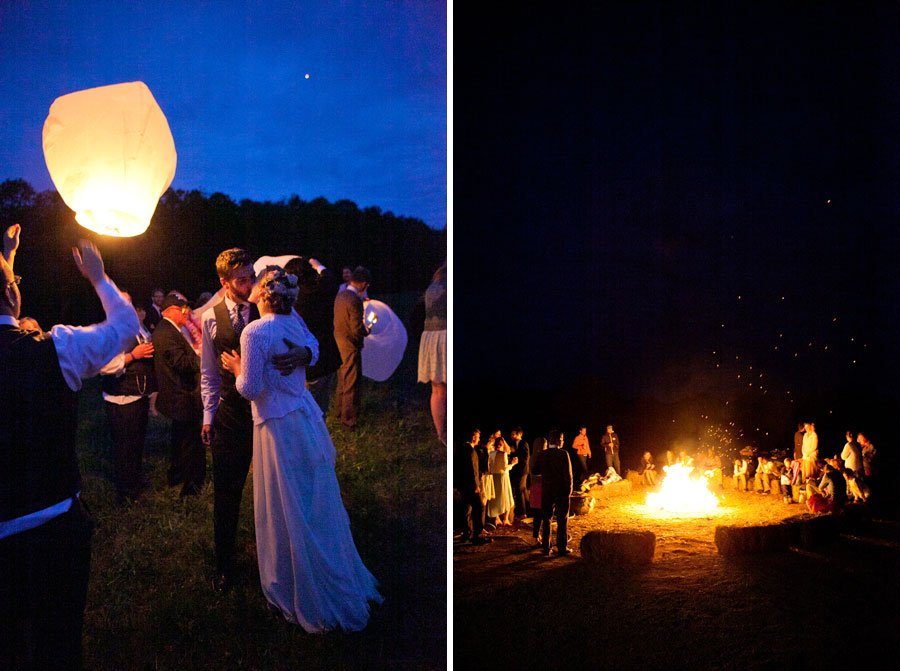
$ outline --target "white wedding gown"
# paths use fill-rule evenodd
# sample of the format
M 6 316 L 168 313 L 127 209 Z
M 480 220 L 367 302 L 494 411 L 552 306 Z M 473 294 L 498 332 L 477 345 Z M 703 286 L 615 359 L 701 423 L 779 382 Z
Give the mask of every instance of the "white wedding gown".
M 248 325 L 241 334 L 242 371 L 237 380 L 237 390 L 251 401 L 254 418 L 253 457 L 254 506 L 258 560 L 262 589 L 268 601 L 280 610 L 286 619 L 313 633 L 337 629 L 356 631 L 367 626 L 370 602 L 381 602 L 374 577 L 365 567 L 355 547 L 334 468 L 336 454 L 318 405 L 305 387 L 305 370 L 299 369 L 284 377 L 271 364 L 272 355 L 288 351 L 282 340 L 286 338 L 299 345 L 310 345 L 317 350 L 315 340 L 296 313 L 289 315 L 266 315 Z

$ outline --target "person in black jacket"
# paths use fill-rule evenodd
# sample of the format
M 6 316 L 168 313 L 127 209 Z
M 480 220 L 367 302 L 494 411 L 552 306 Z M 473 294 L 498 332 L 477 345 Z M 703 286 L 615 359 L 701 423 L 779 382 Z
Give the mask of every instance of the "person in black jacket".
M 475 428 L 469 441 L 461 444 L 454 450 L 453 485 L 460 495 L 460 527 L 464 528 L 462 539 L 463 543 L 471 538 L 472 544 L 483 544 L 493 541 L 483 536 L 484 518 L 484 508 L 481 498 L 481 476 L 479 464 L 479 459 L 476 449 L 480 439 L 480 431 Z
M 306 368 L 306 386 L 323 412 L 323 416 L 327 415 L 336 385 L 336 373 L 342 362 L 334 334 L 334 304 L 339 284 L 338 279 L 332 271 L 313 258 L 295 257 L 284 266 L 286 271 L 298 277 L 299 293 L 294 308 L 304 321 L 319 343 L 319 358 L 315 364 Z
M 511 448 L 510 459 L 514 457 L 518 460 L 510 470 L 510 477 L 515 503 L 515 517 L 527 517 L 527 480 L 529 472 L 529 464 L 530 448 L 527 442 L 523 440 L 523 430 L 519 427 L 515 427 L 510 433 L 510 439 L 509 444 Z
M 162 312 L 163 316 L 153 333 L 154 365 L 159 393 L 156 404 L 156 409 L 172 421 L 168 486 L 182 485 L 181 497 L 198 494 L 205 481 L 205 449 L 201 439 L 203 413 L 200 392 L 200 360 L 180 329 L 188 319 L 190 307 L 187 301 L 171 291 L 164 299 Z
M 562 449 L 564 435 L 559 430 L 551 430 L 548 436 L 548 447 L 537 456 L 531 472 L 542 477 L 542 548 L 545 555 L 550 555 L 550 538 L 551 518 L 555 513 L 557 522 L 557 552 L 561 557 L 570 554 L 567 544 L 567 519 L 573 484 L 571 461 L 568 454 Z

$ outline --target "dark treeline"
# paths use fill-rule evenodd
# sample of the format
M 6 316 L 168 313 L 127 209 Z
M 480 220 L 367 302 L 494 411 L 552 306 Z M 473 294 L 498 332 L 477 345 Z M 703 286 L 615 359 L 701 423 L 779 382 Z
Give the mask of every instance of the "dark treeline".
M 78 225 L 73 214 L 55 191 L 36 192 L 26 181 L 17 179 L 0 182 L 0 225 L 4 231 L 13 222 L 23 225 L 22 242 L 15 269 L 23 278 L 23 314 L 34 315 L 45 328 L 55 323 L 83 324 L 95 320 L 100 306 L 88 284 L 79 277 L 70 256 L 72 245 L 81 237 L 93 240 L 103 253 L 109 275 L 137 300 L 147 301 L 153 288 L 178 289 L 193 301 L 203 292 L 220 288 L 213 264 L 220 250 L 237 246 L 246 248 L 253 256 L 295 254 L 316 258 L 339 274 L 343 266 L 365 265 L 373 272 L 372 297 L 403 291 L 424 291 L 437 267 L 446 259 L 446 230 L 434 231 L 419 219 L 396 216 L 377 207 L 359 208 L 352 200 L 332 202 L 320 197 L 307 202 L 295 195 L 280 202 L 234 201 L 224 194 L 169 189 L 160 200 L 148 231 L 132 238 L 116 238 L 94 234 Z

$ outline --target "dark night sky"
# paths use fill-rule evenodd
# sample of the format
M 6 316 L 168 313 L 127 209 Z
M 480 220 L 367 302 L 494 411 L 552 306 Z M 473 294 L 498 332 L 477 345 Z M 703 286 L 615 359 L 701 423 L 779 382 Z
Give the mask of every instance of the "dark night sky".
M 0 2 L 0 179 L 24 178 L 40 191 L 52 188 L 41 149 L 41 128 L 55 97 L 86 88 L 136 80 L 145 81 L 168 119 L 178 152 L 178 166 L 172 188 L 225 193 L 234 199 L 281 200 L 296 194 L 307 201 L 322 196 L 331 201 L 350 199 L 361 207 L 376 206 L 400 216 L 418 217 L 438 230 L 446 225 L 447 139 L 447 15 L 444 1 L 340 2 L 309 0 L 179 0 L 172 2 L 114 2 L 106 0 L 76 0 L 68 2 Z
M 607 7 L 549 13 L 526 9 L 468 16 L 463 6 L 454 11 L 454 399 L 506 384 L 512 390 L 572 388 L 588 377 L 607 392 L 672 400 L 704 392 L 728 398 L 750 388 L 783 399 L 817 396 L 812 388 L 865 384 L 897 398 L 890 372 L 898 369 L 897 184 L 900 12 L 895 4 L 875 3 L 861 10 L 848 4 L 820 3 L 787 9 L 759 3 L 724 3 L 692 9 L 670 3 L 606 3 Z

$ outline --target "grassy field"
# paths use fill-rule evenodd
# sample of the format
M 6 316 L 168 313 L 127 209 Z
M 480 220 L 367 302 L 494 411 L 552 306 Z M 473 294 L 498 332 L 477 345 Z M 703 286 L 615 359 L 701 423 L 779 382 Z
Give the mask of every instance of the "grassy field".
M 356 544 L 365 564 L 379 581 L 384 604 L 375 608 L 368 628 L 361 633 L 312 635 L 270 613 L 258 583 L 250 477 L 245 490 L 238 536 L 240 585 L 222 595 L 211 589 L 214 572 L 211 483 L 195 498 L 179 501 L 177 488 L 168 488 L 165 482 L 168 424 L 163 418 L 151 419 L 145 450 L 145 472 L 152 484 L 137 503 L 116 505 L 112 483 L 111 443 L 97 380 L 90 381 L 82 392 L 79 449 L 84 481 L 83 496 L 97 523 L 93 544 L 92 569 L 84 627 L 85 667 L 92 670 L 165 669 L 442 669 L 446 667 L 446 448 L 436 440 L 428 408 L 428 388 L 414 384 L 411 347 L 401 367 L 389 383 L 365 382 L 361 427 L 352 434 L 328 422 L 337 453 L 337 473 Z

